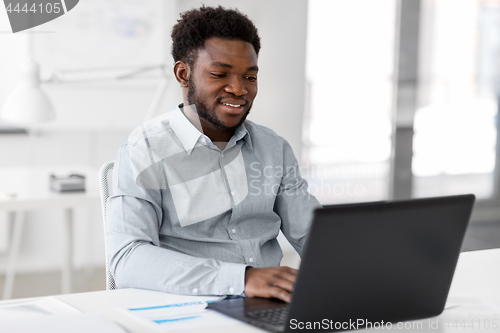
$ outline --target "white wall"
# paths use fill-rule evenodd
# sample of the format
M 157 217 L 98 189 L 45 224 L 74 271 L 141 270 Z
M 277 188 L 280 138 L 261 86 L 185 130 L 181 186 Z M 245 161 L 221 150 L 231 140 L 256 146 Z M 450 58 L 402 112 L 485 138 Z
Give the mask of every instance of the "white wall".
M 44 87 L 53 101 L 59 116 L 54 122 L 39 126 L 34 132 L 34 145 L 30 148 L 28 144 L 29 138 L 25 135 L 0 135 L 0 166 L 68 164 L 85 164 L 98 167 L 104 162 L 113 159 L 117 150 L 132 129 L 142 121 L 158 83 L 155 79 L 123 84 L 106 84 L 53 85 Z M 259 93 L 249 119 L 272 128 L 290 142 L 297 156 L 301 149 L 302 114 L 304 106 L 305 46 L 307 11 L 307 1 L 300 0 L 292 1 L 279 0 L 269 1 L 203 1 L 207 5 L 222 5 L 228 7 L 237 7 L 254 21 L 261 35 L 262 47 L 259 59 Z M 18 266 L 20 271 L 49 270 L 58 268 L 61 261 L 62 211 L 29 212 Z M 104 260 L 102 223 L 100 209 L 77 209 L 75 220 L 75 262 L 78 267 L 102 265 Z M 0 34 L 0 106 L 18 81 L 18 67 L 26 48 L 26 35 Z M 177 84 L 172 84 L 159 109 L 166 110 L 180 102 L 180 92 Z M 164 2 L 178 12 L 201 5 L 199 1 L 184 0 Z M 9 29 L 5 12 L 0 10 L 0 30 L 5 31 Z M 170 34 L 171 24 L 165 24 L 166 48 L 170 46 Z M 70 14 L 77 11 L 83 2 L 61 19 L 60 25 L 72 18 Z M 6 255 L 0 251 L 0 273 L 5 269 Z M 172 11 L 165 10 L 163 14 L 167 22 L 172 22 Z M 45 30 L 51 27 L 43 25 Z

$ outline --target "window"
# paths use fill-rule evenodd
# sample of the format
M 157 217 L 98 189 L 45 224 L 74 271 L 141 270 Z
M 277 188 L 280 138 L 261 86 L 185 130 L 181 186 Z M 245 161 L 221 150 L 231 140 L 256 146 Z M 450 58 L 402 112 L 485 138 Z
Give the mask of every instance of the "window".
M 380 1 L 360 0 L 310 0 L 307 55 L 308 103 L 305 114 L 304 147 L 305 176 L 311 187 L 311 192 L 324 204 L 474 193 L 485 208 L 493 208 L 500 198 L 496 195 L 500 177 L 497 132 L 498 125 L 497 112 L 500 86 L 500 0 L 472 0 L 464 1 L 442 0 L 421 0 L 417 2 L 389 0 Z
M 308 82 L 307 107 L 304 131 L 305 152 L 303 152 L 305 169 L 303 173 L 310 185 L 310 191 L 323 204 L 380 200 L 388 197 L 388 188 L 391 147 L 391 115 L 393 95 L 393 80 L 396 0 L 375 1 L 371 0 L 309 0 L 307 60 L 306 69 Z
M 497 97 L 500 69 L 498 61 L 500 57 L 500 1 L 469 0 L 471 1 L 422 1 L 421 20 L 422 31 L 420 41 L 421 55 L 419 59 L 420 75 L 418 94 L 421 106 L 415 112 L 412 171 L 414 177 L 413 184 L 413 197 L 437 196 L 464 193 L 474 193 L 478 199 L 488 199 L 494 195 L 494 180 L 496 153 L 496 129 Z

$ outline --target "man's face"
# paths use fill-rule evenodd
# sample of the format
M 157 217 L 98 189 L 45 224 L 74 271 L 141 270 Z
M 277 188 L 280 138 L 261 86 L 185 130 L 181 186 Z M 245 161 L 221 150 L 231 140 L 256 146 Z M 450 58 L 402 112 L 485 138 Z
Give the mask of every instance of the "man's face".
M 244 122 L 251 108 L 254 99 L 257 93 L 257 56 L 253 47 L 250 43 L 237 40 L 227 40 L 219 38 L 211 38 L 206 40 L 204 48 L 199 51 L 194 67 L 191 72 L 188 84 L 188 103 L 196 105 L 199 116 L 208 123 L 218 128 L 225 129 L 234 129 Z

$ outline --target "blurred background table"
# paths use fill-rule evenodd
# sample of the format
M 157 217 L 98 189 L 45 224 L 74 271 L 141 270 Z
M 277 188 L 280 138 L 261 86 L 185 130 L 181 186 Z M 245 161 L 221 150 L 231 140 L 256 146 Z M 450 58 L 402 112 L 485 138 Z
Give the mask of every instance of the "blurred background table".
M 12 235 L 10 239 L 5 281 L 2 298 L 7 299 L 11 298 L 15 277 L 16 263 L 20 248 L 25 220 L 25 212 L 49 209 L 60 209 L 64 211 L 65 218 L 64 227 L 63 255 L 61 292 L 64 294 L 72 292 L 73 243 L 73 209 L 77 207 L 92 206 L 100 206 L 100 200 L 98 180 L 98 169 L 80 165 L 67 165 L 69 166 L 0 167 L 0 211 L 8 212 L 12 223 Z M 85 192 L 55 192 L 50 189 L 50 175 L 67 176 L 73 173 L 77 173 L 86 176 Z

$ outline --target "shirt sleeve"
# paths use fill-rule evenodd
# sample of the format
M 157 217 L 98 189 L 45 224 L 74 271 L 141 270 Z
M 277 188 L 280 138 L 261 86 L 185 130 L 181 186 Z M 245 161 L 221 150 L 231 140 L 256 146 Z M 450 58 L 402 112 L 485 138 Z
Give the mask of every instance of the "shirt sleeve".
M 312 217 L 313 210 L 321 206 L 317 199 L 307 191 L 308 187 L 307 181 L 301 177 L 299 166 L 291 147 L 288 142 L 284 139 L 283 154 L 283 175 L 278 193 L 274 205 L 274 211 L 281 217 L 281 230 L 287 239 L 301 257 L 303 248 L 307 235 Z
M 113 174 L 112 194 L 107 203 L 106 246 L 109 262 L 109 268 L 119 288 L 139 288 L 180 294 L 201 295 L 238 295 L 244 292 L 245 264 L 240 264 L 223 262 L 215 259 L 195 257 L 174 251 L 160 246 L 159 234 L 163 216 L 161 185 L 154 189 L 146 189 L 136 184 L 137 180 L 132 169 L 128 145 L 124 145 L 119 151 L 115 164 Z

